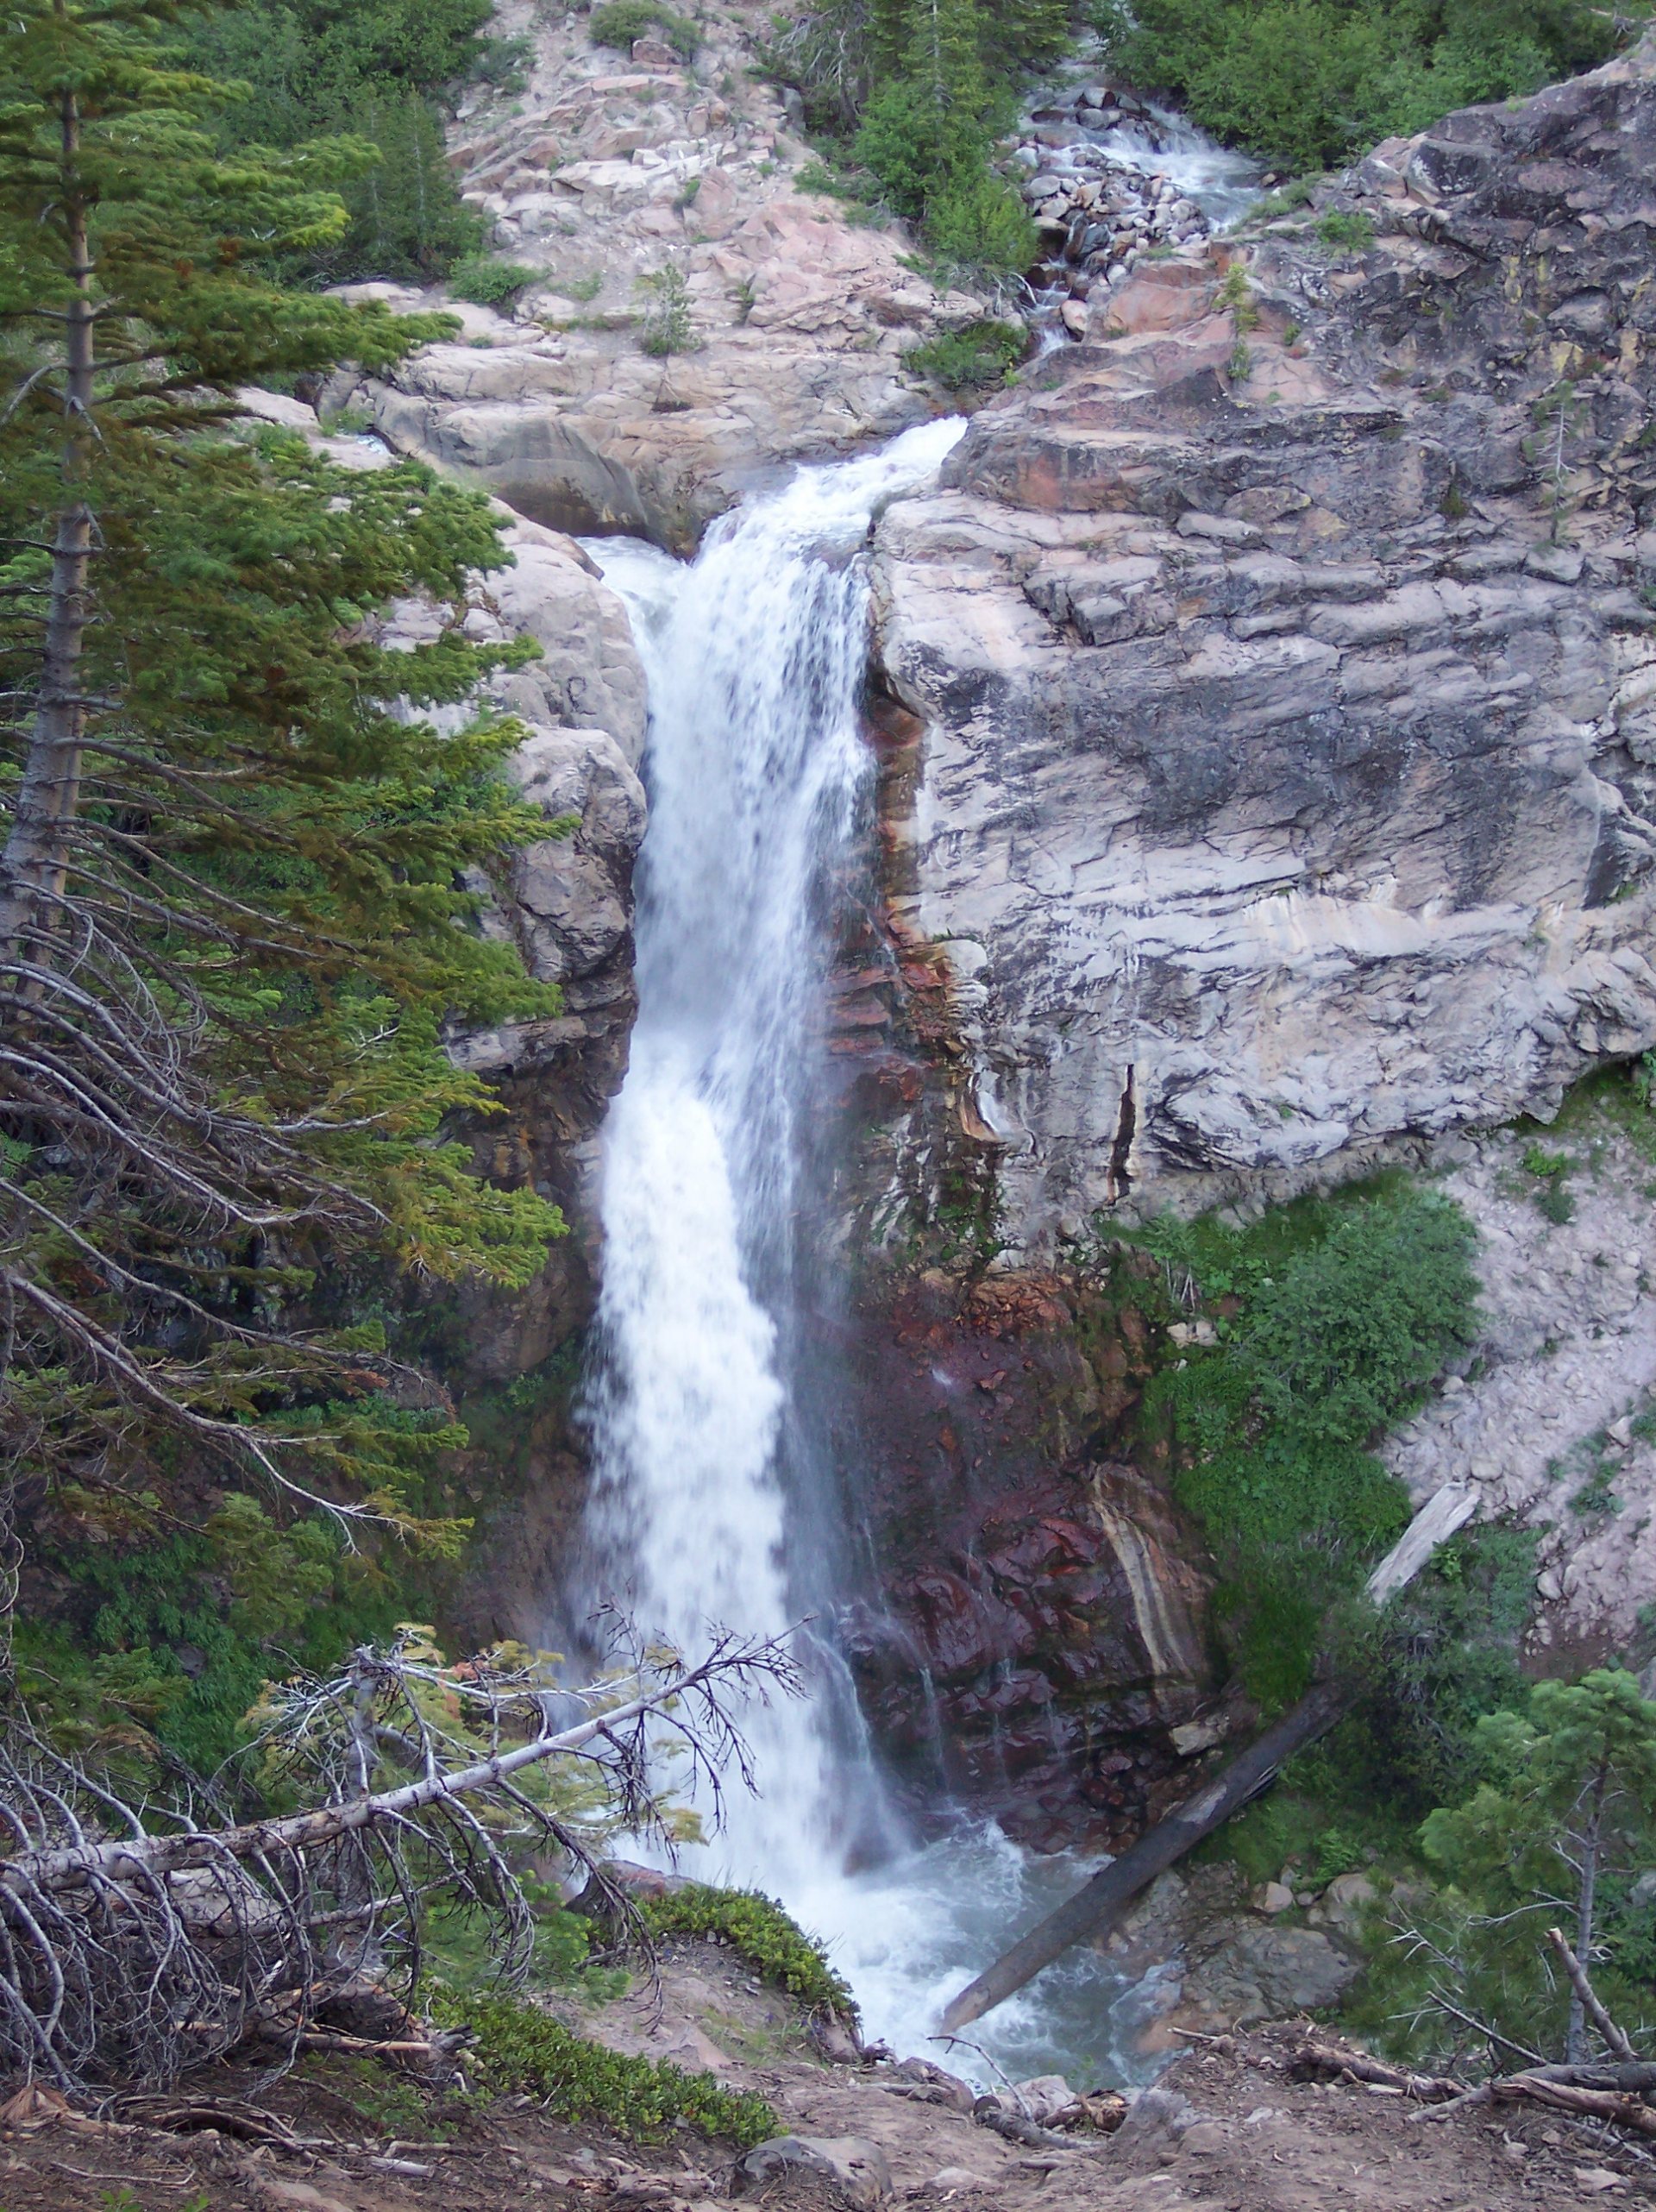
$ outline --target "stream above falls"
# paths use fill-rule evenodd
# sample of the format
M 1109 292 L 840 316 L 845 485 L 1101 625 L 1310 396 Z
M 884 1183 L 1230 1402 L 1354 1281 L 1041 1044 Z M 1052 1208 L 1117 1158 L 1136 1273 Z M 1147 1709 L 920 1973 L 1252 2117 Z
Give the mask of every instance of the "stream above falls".
M 590 542 L 588 551 L 627 604 L 650 684 L 649 826 L 641 858 L 637 911 L 638 1015 L 628 1075 L 605 1128 L 601 1210 L 605 1253 L 596 1361 L 587 1386 L 595 1479 L 576 1605 L 612 1602 L 689 1653 L 705 1650 L 714 1624 L 753 1636 L 798 1631 L 809 1697 L 751 1706 L 745 1717 L 757 1792 L 730 1791 L 717 1826 L 708 1793 L 680 1778 L 711 1832 L 678 1857 L 681 1871 L 772 1894 L 825 1944 L 860 2000 L 869 2037 L 988 2078 L 985 2059 L 930 2042 L 940 2008 L 1006 1942 L 1085 1877 L 1083 1862 L 1026 1852 L 990 1826 L 932 1807 L 925 1838 L 913 1834 L 880 1773 L 831 1628 L 837 1608 L 854 1594 L 849 1524 L 856 1473 L 837 1463 L 829 1415 L 845 1286 L 819 1223 L 837 1129 L 823 1053 L 822 1005 L 837 939 L 841 889 L 869 833 L 873 763 L 859 726 L 868 646 L 867 530 L 882 503 L 930 480 L 965 426 L 955 419 L 925 424 L 869 456 L 807 468 L 716 523 L 693 564 L 624 537 Z M 1145 2074 L 1131 2047 L 1153 1995 L 1083 1951 L 984 2024 L 983 2052 L 1014 2077 L 1059 2070 L 1083 2081 Z

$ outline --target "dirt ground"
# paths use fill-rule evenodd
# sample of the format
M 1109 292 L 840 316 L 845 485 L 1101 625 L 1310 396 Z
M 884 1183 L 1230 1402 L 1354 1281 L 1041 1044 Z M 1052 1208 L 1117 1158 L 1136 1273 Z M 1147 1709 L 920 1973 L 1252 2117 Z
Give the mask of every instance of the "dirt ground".
M 1117 2135 L 1076 2137 L 1074 2148 L 1023 2151 L 949 2106 L 923 2102 L 889 2064 L 829 2065 L 813 2055 L 790 2008 L 716 1945 L 686 1945 L 665 1962 L 659 2004 L 644 1990 L 582 2016 L 584 2027 L 619 2047 L 673 2055 L 767 2096 L 786 2128 L 810 2135 L 872 2138 L 890 2164 L 894 2203 L 983 2212 L 1567 2212 L 1634 2199 L 1656 2203 L 1656 2159 L 1540 2114 L 1421 2120 L 1400 2099 L 1352 2086 L 1298 2083 L 1283 2071 L 1304 2024 L 1194 2046 L 1142 2097 Z M 735 2202 L 788 2212 L 824 2212 L 844 2202 L 823 2179 L 800 2174 L 737 2199 L 731 2150 L 684 2133 L 648 2146 L 552 2121 L 525 2100 L 481 2112 L 373 2061 L 314 2058 L 282 2080 L 221 2067 L 166 2098 L 114 2103 L 104 2118 L 48 2117 L 0 2131 L 0 2212 L 519 2212 L 715 2211 Z

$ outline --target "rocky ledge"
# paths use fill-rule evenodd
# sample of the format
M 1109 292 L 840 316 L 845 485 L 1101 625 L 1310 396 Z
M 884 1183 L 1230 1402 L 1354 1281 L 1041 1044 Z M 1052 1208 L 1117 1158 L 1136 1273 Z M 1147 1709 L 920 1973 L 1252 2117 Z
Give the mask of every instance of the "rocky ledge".
M 363 405 L 388 441 L 497 492 L 521 513 L 562 531 L 627 531 L 685 551 L 709 521 L 780 463 L 827 456 L 899 431 L 932 412 L 924 381 L 904 369 L 905 352 L 984 311 L 966 292 L 941 292 L 906 262 L 913 246 L 903 229 L 855 224 L 835 199 L 794 190 L 807 150 L 791 133 L 781 95 L 750 74 L 768 11 L 735 4 L 707 9 L 693 65 L 651 35 L 624 57 L 591 43 L 585 15 L 548 16 L 527 0 L 504 0 L 495 28 L 527 40 L 533 60 L 523 97 L 483 101 L 450 136 L 450 156 L 467 198 L 490 220 L 492 244 L 530 274 L 509 310 L 465 309 L 461 336 L 421 350 L 382 382 L 339 383 L 330 401 Z M 406 305 L 444 305 L 442 296 L 414 293 Z
M 1565 1087 L 1597 1061 L 1656 1041 L 1656 976 L 1649 958 L 1656 808 L 1656 455 L 1652 454 L 1656 43 L 1526 103 L 1452 115 L 1427 138 L 1385 145 L 1318 204 L 1140 265 L 1090 309 L 1087 336 L 979 415 L 934 495 L 892 508 L 879 532 L 881 639 L 888 683 L 923 724 L 923 772 L 892 872 L 898 926 L 943 948 L 974 1084 L 964 1111 L 994 1161 L 1007 1257 L 1044 1251 L 1095 1210 L 1273 1194 L 1349 1168 L 1402 1139 L 1555 1110 Z

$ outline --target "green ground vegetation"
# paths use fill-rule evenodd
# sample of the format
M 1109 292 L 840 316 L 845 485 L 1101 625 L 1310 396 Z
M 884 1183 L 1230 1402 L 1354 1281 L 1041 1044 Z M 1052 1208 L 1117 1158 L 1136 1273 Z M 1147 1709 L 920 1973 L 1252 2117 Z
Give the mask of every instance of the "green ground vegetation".
M 639 1903 L 641 1915 L 653 1937 L 684 1936 L 715 1939 L 729 1945 L 767 1982 L 792 1995 L 812 2016 L 855 2018 L 856 2008 L 850 1987 L 831 1967 L 821 1945 L 810 1939 L 776 1902 L 759 1893 L 691 1884 Z
M 1606 60 L 1648 12 L 1644 7 L 1613 14 L 1578 0 L 1104 0 L 1095 15 L 1113 70 L 1143 89 L 1158 91 L 1179 102 L 1195 122 L 1222 139 L 1298 172 L 1336 165 L 1390 134 L 1414 134 L 1457 107 L 1519 97 Z
M 448 287 L 455 297 L 482 306 L 499 306 L 513 298 L 535 280 L 536 273 L 528 267 L 481 255 L 468 255 L 455 263 L 448 273 Z
M 657 2140 L 679 2123 L 745 2149 L 781 2131 L 775 2113 L 759 2095 L 723 2088 L 712 2075 L 689 2073 L 671 2064 L 624 2055 L 580 2037 L 536 2003 L 503 1995 L 460 1996 L 437 1990 L 430 1996 L 430 2016 L 442 2027 L 463 2027 L 472 2032 L 471 2059 L 482 2089 L 490 2096 L 528 2095 L 554 2116 L 569 2122 L 596 2122 L 629 2138 Z
M 1398 1177 L 1327 1199 L 1304 1198 L 1243 1228 L 1215 1220 L 1155 1222 L 1138 1240 L 1160 1259 L 1171 1304 L 1210 1319 L 1215 1342 L 1195 1344 L 1158 1372 L 1145 1395 L 1143 1419 L 1171 1436 L 1178 1495 L 1203 1526 L 1222 1578 L 1217 1603 L 1233 1662 L 1255 1693 L 1270 1704 L 1287 1703 L 1308 1684 L 1330 1612 L 1356 1591 L 1366 1567 L 1407 1524 L 1407 1496 L 1372 1454 L 1377 1438 L 1417 1408 L 1446 1362 L 1471 1344 L 1477 1327 L 1472 1229 L 1456 1207 Z
M 988 318 L 943 335 L 906 352 L 904 364 L 913 373 L 928 377 L 950 392 L 984 391 L 1009 382 L 1029 347 L 1028 332 L 1021 326 Z

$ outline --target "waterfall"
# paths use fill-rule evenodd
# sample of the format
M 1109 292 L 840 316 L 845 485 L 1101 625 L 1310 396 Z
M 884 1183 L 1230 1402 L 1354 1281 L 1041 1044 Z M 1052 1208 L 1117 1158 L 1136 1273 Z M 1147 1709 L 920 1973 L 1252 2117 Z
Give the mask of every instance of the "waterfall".
M 696 1653 L 713 1624 L 768 1636 L 814 1615 L 802 1640 L 812 1696 L 755 1706 L 744 1716 L 759 1794 L 730 1793 L 724 1827 L 687 1856 L 687 1871 L 765 1888 L 826 1940 L 862 2001 L 869 2029 L 905 2050 L 923 2050 L 938 2009 L 998 1947 L 1007 1928 L 1075 1883 L 1080 1870 L 1060 1861 L 1032 1862 L 996 1832 L 963 1825 L 922 1847 L 908 1838 L 888 1804 L 825 1621 L 837 1591 L 836 1477 L 809 1419 L 808 1389 L 834 1285 L 812 1279 L 812 1163 L 823 1144 L 821 1009 L 835 943 L 837 890 L 852 860 L 871 763 L 858 728 L 869 629 L 866 531 L 883 501 L 932 477 L 964 425 L 924 424 L 872 456 L 805 469 L 716 524 L 693 566 L 630 540 L 594 540 L 588 549 L 628 605 L 650 686 L 649 826 L 641 861 L 637 917 L 638 1015 L 627 1078 L 605 1126 L 601 1205 L 605 1258 L 591 1411 L 596 1464 L 585 1594 L 617 1597 L 641 1626 Z M 1067 2039 L 1051 2032 L 1055 1987 L 1082 1992 L 1090 2051 L 1113 2039 L 1098 1962 L 1055 1972 L 990 2026 L 1001 2050 L 1027 2071 L 1063 2059 Z

